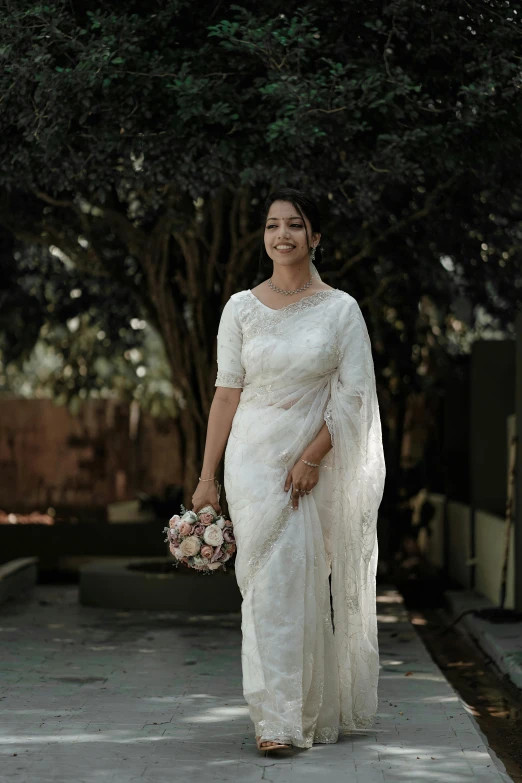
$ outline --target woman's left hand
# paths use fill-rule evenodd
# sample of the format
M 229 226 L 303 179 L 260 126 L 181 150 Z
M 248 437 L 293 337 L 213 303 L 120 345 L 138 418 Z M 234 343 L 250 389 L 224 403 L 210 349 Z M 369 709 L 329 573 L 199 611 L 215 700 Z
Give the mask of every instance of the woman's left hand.
M 310 466 L 303 462 L 300 459 L 289 472 L 286 479 L 284 487 L 285 493 L 292 485 L 292 507 L 294 510 L 298 508 L 298 498 L 304 494 L 308 494 L 318 482 L 319 476 L 319 468 Z

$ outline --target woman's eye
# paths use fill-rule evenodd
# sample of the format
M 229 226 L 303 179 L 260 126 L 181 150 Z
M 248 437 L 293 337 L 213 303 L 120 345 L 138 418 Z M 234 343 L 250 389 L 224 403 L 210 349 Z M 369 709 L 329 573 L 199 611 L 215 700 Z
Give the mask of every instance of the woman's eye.
M 302 225 L 300 224 L 291 224 L 291 227 L 296 228 L 302 228 Z M 271 224 L 267 226 L 267 229 L 269 229 L 277 226 L 274 225 L 276 224 Z

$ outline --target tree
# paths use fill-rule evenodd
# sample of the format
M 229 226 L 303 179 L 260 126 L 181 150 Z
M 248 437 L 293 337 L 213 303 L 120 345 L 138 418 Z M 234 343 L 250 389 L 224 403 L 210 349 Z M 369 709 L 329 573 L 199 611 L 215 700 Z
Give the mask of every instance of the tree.
M 112 0 L 75 6 L 64 0 L 46 5 L 11 0 L 1 23 L 3 73 L 0 77 L 1 125 L 0 223 L 17 241 L 57 248 L 81 271 L 107 275 L 132 296 L 163 340 L 173 378 L 187 402 L 180 419 L 184 440 L 186 495 L 195 487 L 215 375 L 215 337 L 221 307 L 233 292 L 252 285 L 262 233 L 255 219 L 262 198 L 279 183 L 309 189 L 323 204 L 327 283 L 349 290 L 363 303 L 383 353 L 378 365 L 395 383 L 395 393 L 414 382 L 422 360 L 412 354 L 419 345 L 419 302 L 428 292 L 439 313 L 442 327 L 425 319 L 420 328 L 437 342 L 445 336 L 445 318 L 456 295 L 483 304 L 506 324 L 513 308 L 521 305 L 518 281 L 521 199 L 519 150 L 521 117 L 519 50 L 521 7 L 496 0 L 440 2 L 433 9 L 415 0 L 317 2 L 311 5 L 265 3 L 262 7 L 176 0 L 146 6 Z
M 86 273 L 80 273 L 55 247 L 52 253 L 38 246 L 16 249 L 5 235 L 5 245 L 0 256 L 3 273 L 0 283 L 0 393 L 13 393 L 25 397 L 51 397 L 59 404 L 67 404 L 73 412 L 88 398 L 110 398 L 128 402 L 138 402 L 142 408 L 157 416 L 178 416 L 180 403 L 170 380 L 162 344 L 155 332 L 142 317 L 136 302 L 129 300 L 128 292 L 110 278 Z

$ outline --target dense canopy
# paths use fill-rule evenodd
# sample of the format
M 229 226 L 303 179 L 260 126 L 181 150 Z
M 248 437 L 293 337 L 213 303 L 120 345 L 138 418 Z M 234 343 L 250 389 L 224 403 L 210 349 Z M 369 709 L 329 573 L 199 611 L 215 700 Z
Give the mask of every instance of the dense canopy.
M 113 308 L 127 324 L 131 300 L 134 317 L 145 317 L 161 335 L 175 383 L 188 400 L 184 433 L 201 447 L 203 422 L 212 394 L 215 337 L 220 309 L 233 291 L 254 284 L 260 240 L 259 209 L 264 196 L 278 184 L 311 190 L 323 207 L 324 280 L 354 294 L 364 307 L 382 351 L 378 369 L 396 391 L 430 378 L 428 353 L 461 350 L 477 320 L 485 325 L 485 312 L 507 329 L 521 300 L 520 249 L 522 205 L 520 143 L 522 81 L 520 59 L 522 5 L 501 0 L 423 2 L 406 0 L 293 3 L 233 4 L 185 0 L 147 3 L 107 1 L 39 3 L 11 0 L 0 20 L 0 155 L 0 225 L 4 233 L 3 251 L 11 260 L 14 247 L 22 259 L 34 245 L 60 252 L 81 274 L 110 281 L 129 298 L 122 304 L 107 281 L 97 291 L 97 309 Z M 4 281 L 4 307 L 16 302 L 10 293 L 26 272 L 22 266 Z M 37 296 L 25 285 L 26 304 L 38 323 L 46 320 Z

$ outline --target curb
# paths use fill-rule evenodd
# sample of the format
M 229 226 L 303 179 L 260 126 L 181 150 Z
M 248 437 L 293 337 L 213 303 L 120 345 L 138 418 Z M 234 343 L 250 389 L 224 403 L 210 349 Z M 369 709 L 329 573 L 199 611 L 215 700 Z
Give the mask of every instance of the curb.
M 459 623 L 495 663 L 500 671 L 509 678 L 517 688 L 522 689 L 522 622 L 504 623 L 495 623 L 485 620 L 471 613 L 464 616 Z M 445 595 L 451 614 L 454 619 L 460 616 L 464 611 L 493 608 L 494 604 L 488 599 L 472 591 L 447 591 Z

